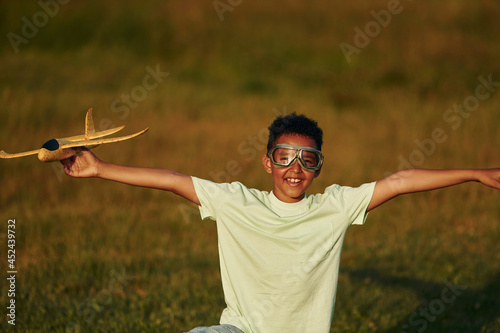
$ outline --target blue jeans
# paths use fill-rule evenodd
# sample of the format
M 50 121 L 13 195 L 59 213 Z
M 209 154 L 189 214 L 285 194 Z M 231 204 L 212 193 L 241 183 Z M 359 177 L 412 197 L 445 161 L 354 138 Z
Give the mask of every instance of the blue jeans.
M 193 329 L 186 333 L 245 333 L 242 331 L 234 326 L 226 324 L 222 325 L 220 325 L 208 327 L 198 327 Z

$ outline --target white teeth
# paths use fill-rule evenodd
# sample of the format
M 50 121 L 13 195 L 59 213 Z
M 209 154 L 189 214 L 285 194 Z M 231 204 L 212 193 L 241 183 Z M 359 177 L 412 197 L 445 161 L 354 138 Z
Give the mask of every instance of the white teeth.
M 298 183 L 301 182 L 301 179 L 295 179 L 290 178 L 287 180 L 294 183 Z

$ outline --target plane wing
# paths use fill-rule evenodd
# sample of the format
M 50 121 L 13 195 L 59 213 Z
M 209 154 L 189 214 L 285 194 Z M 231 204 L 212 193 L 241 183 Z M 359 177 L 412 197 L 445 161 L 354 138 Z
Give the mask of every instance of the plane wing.
M 11 154 L 6 152 L 2 150 L 0 152 L 0 158 L 8 159 L 13 158 L 21 157 L 26 156 L 37 154 L 39 153 L 39 149 L 36 149 L 38 150 L 34 150 L 25 152 Z
M 90 135 L 85 134 L 81 135 L 74 136 L 62 138 L 63 140 L 72 141 L 76 141 L 85 140 L 85 138 L 93 139 L 102 137 L 110 135 L 115 133 L 123 129 L 126 126 L 122 126 L 114 128 L 98 132 L 91 133 Z
M 87 140 L 83 139 L 83 140 L 69 142 L 67 143 L 62 143 L 59 148 L 67 148 L 84 147 L 95 146 L 103 144 L 112 143 L 123 141 L 136 137 L 143 134 L 148 131 L 149 127 L 145 129 L 136 133 L 125 136 L 120 137 L 108 138 L 104 139 L 102 138 L 98 138 Z

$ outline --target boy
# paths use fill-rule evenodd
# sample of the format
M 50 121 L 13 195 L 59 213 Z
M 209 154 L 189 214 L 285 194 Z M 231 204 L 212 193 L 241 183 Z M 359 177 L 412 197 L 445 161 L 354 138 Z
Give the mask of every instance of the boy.
M 355 188 L 333 185 L 326 188 L 323 194 L 306 195 L 306 191 L 323 168 L 322 133 L 316 122 L 302 115 L 291 114 L 278 117 L 269 128 L 268 152 L 261 158 L 264 168 L 273 178 L 273 190 L 269 192 L 249 189 L 240 183 L 219 184 L 167 170 L 127 167 L 102 162 L 86 149 L 81 156 L 75 156 L 62 162 L 68 175 L 76 177 L 98 177 L 134 185 L 162 189 L 176 193 L 198 205 L 203 219 L 214 219 L 217 224 L 221 276 L 227 308 L 222 313 L 219 326 L 194 328 L 191 332 L 255 332 L 259 333 L 272 332 L 329 332 L 334 308 L 341 248 L 346 231 L 351 224 L 363 224 L 369 211 L 396 196 L 402 194 L 435 189 L 470 181 L 477 181 L 500 190 L 500 169 L 470 170 L 434 170 L 414 169 L 400 171 L 381 180 Z

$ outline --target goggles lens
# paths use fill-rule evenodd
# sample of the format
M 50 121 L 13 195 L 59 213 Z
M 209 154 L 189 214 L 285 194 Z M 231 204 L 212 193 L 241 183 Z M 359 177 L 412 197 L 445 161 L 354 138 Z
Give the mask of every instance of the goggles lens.
M 268 157 L 270 158 L 272 163 L 276 166 L 281 167 L 287 167 L 291 165 L 298 159 L 302 167 L 306 169 L 311 171 L 315 171 L 319 169 L 323 162 L 323 156 L 320 151 L 309 147 L 298 146 L 294 145 L 282 144 L 278 144 L 271 149 L 268 153 Z

